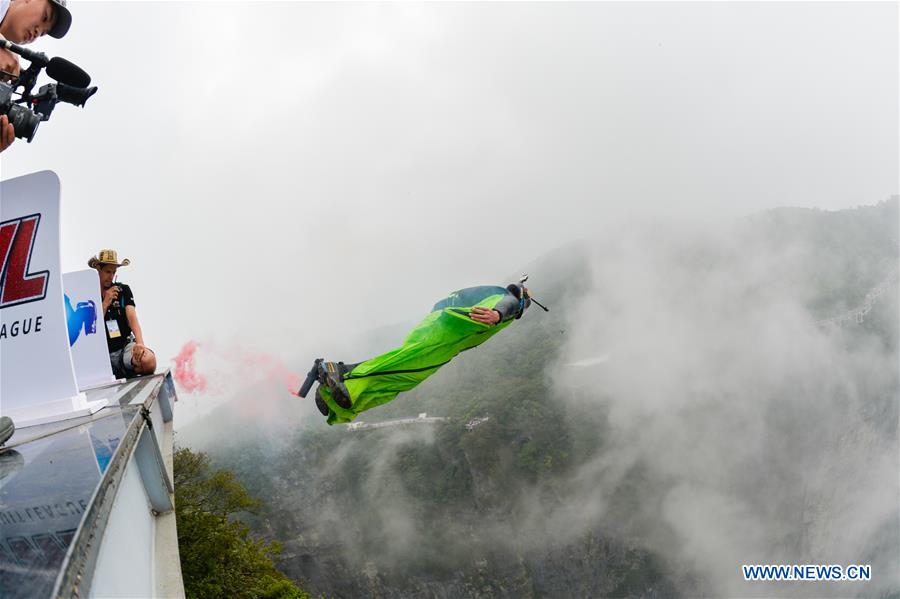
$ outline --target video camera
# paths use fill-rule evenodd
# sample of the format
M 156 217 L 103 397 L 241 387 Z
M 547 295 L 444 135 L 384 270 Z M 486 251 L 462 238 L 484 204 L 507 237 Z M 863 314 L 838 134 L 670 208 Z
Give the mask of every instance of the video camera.
M 47 121 L 58 102 L 64 102 L 83 107 L 88 99 L 97 91 L 98 87 L 88 87 L 92 78 L 79 67 L 65 59 L 58 57 L 49 58 L 43 53 L 32 51 L 6 40 L 0 39 L 0 47 L 21 56 L 32 63 L 10 83 L 0 82 L 0 116 L 7 115 L 15 130 L 15 136 L 31 142 L 41 121 Z M 32 94 L 38 76 L 45 67 L 48 76 L 56 81 L 40 87 L 36 94 Z M 18 99 L 13 98 L 14 93 L 20 94 Z

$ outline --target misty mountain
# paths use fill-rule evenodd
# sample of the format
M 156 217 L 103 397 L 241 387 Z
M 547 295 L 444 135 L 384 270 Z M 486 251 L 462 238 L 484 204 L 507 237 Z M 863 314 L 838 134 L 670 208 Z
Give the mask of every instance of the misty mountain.
M 210 452 L 216 466 L 229 468 L 265 506 L 262 516 L 247 519 L 256 533 L 285 544 L 280 568 L 313 594 L 341 597 L 766 596 L 789 593 L 810 596 L 896 595 L 897 532 L 898 293 L 898 200 L 836 212 L 783 207 L 741 219 L 725 229 L 649 222 L 563 247 L 529 264 L 531 290 L 551 311 L 532 310 L 485 346 L 463 354 L 414 391 L 359 418 L 371 422 L 426 414 L 451 418 L 447 423 L 363 430 L 326 426 L 299 401 L 262 383 L 236 391 L 231 401 L 199 423 L 179 431 L 179 442 Z M 742 581 L 741 563 L 870 563 L 878 573 L 870 583 L 807 583 L 801 588 Z M 867 293 L 884 281 L 893 282 L 862 319 L 837 327 L 816 323 L 864 305 Z M 370 345 L 403 336 L 400 326 L 377 330 L 367 339 Z

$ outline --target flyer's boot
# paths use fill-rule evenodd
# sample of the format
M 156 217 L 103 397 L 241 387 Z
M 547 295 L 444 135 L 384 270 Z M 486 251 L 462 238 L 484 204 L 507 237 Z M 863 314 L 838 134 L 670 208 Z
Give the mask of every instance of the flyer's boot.
M 329 408 L 321 396 L 321 386 L 318 386 L 315 393 L 315 402 L 316 406 L 322 415 L 327 417 L 329 414 Z
M 332 397 L 337 405 L 344 409 L 352 409 L 352 402 L 349 392 L 343 381 L 343 377 L 347 370 L 343 362 L 321 362 L 319 365 L 320 372 L 319 383 L 327 386 L 332 391 Z

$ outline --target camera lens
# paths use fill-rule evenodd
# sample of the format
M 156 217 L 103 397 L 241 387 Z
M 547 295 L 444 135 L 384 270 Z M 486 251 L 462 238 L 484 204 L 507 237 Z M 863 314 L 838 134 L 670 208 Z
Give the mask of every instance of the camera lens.
M 41 117 L 25 107 L 14 104 L 10 106 L 8 114 L 9 121 L 13 126 L 15 130 L 15 136 L 18 138 L 23 138 L 31 142 L 41 121 Z

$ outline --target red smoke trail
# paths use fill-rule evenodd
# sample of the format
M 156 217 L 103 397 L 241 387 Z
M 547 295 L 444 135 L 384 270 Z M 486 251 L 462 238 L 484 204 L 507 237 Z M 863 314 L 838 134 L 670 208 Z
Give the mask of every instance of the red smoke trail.
M 178 383 L 186 392 L 191 393 L 205 390 L 207 386 L 207 379 L 202 374 L 198 374 L 195 370 L 195 364 L 194 355 L 198 347 L 197 343 L 193 341 L 189 341 L 183 347 L 179 354 L 174 358 L 175 366 L 174 378 Z
M 210 343 L 203 345 L 204 356 L 208 354 L 224 368 L 222 372 L 217 369 L 207 373 L 215 379 L 235 377 L 244 382 L 262 379 L 284 385 L 291 394 L 296 396 L 302 381 L 302 377 L 286 367 L 280 359 L 267 353 L 245 348 L 222 348 Z M 175 379 L 184 390 L 190 393 L 207 390 L 207 377 L 196 371 L 195 354 L 200 345 L 195 341 L 188 341 L 175 359 Z
M 286 386 L 289 392 L 296 396 L 301 384 L 301 377 L 286 367 L 281 360 L 263 352 L 259 352 L 245 349 L 242 353 L 242 362 L 244 366 L 252 371 L 260 374 L 261 378 L 277 382 Z

